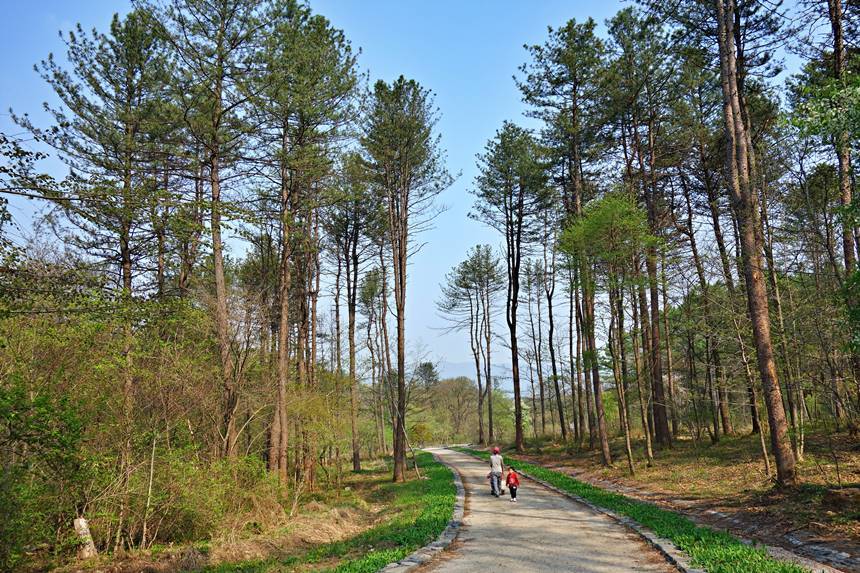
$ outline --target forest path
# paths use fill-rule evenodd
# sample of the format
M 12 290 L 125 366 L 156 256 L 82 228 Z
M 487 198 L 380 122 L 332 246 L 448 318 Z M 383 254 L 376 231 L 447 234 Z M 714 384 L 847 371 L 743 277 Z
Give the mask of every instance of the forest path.
M 603 573 L 614 572 L 665 572 L 677 571 L 655 550 L 641 540 L 633 533 L 610 518 L 530 480 L 522 478 L 517 503 L 512 503 L 509 497 L 495 498 L 489 493 L 488 464 L 465 454 L 447 449 L 432 449 L 431 451 L 460 472 L 466 491 L 466 510 L 463 527 L 458 538 L 448 551 L 421 570 L 439 572 L 471 572 L 482 571 Z

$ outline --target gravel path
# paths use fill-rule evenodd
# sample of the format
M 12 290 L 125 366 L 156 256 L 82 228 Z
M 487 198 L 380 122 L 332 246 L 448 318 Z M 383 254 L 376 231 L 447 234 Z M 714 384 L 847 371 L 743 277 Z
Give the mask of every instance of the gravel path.
M 634 534 L 609 518 L 522 477 L 518 503 L 511 503 L 508 496 L 497 499 L 489 494 L 488 464 L 452 450 L 441 449 L 433 451 L 462 474 L 466 492 L 466 516 L 457 541 L 450 550 L 423 570 L 438 572 L 565 572 L 588 573 L 647 572 L 677 572 L 658 553 L 643 542 Z

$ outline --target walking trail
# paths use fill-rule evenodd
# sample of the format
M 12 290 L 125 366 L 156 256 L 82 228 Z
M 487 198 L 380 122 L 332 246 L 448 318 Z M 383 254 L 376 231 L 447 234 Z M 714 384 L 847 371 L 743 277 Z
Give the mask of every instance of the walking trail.
M 446 449 L 432 451 L 461 473 L 466 491 L 466 515 L 457 542 L 446 552 L 422 570 L 441 573 L 472 572 L 480 571 L 605 573 L 632 572 L 677 572 L 661 555 L 631 532 L 608 517 L 522 477 L 517 503 L 511 503 L 508 495 L 496 499 L 489 493 L 488 464 L 465 454 Z

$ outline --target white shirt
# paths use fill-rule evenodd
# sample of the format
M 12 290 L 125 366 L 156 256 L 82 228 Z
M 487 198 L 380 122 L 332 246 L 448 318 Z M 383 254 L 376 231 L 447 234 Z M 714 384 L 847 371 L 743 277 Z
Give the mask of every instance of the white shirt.
M 490 456 L 491 467 L 491 471 L 495 473 L 503 473 L 502 465 L 503 467 L 503 457 L 499 454 L 494 454 Z

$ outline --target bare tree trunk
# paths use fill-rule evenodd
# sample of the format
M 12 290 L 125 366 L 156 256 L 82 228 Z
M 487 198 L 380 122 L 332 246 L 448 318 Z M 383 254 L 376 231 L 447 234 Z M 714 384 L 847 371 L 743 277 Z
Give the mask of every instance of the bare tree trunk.
M 725 387 L 725 375 L 721 365 L 719 349 L 719 342 L 715 333 L 711 309 L 710 286 L 706 278 L 704 268 L 698 248 L 698 243 L 694 232 L 692 203 L 689 190 L 686 184 L 686 179 L 682 176 L 682 184 L 686 205 L 687 218 L 685 232 L 688 237 L 700 288 L 702 292 L 703 308 L 707 330 L 706 335 L 706 344 L 709 349 L 708 360 L 713 369 L 713 376 L 716 386 L 717 407 L 722 424 L 723 433 L 727 435 L 731 434 L 732 430 Z M 711 178 L 706 177 L 706 186 Z M 727 282 L 732 278 L 728 274 Z M 715 431 L 714 436 L 718 436 Z
M 579 421 L 580 433 L 580 444 L 584 436 L 587 422 L 590 443 L 593 443 L 593 427 L 591 411 L 589 405 L 587 420 L 584 404 L 590 404 L 590 393 L 586 382 L 586 392 L 587 400 L 583 393 L 582 349 L 583 351 L 582 337 L 580 290 L 578 282 L 578 278 L 574 278 L 574 304 L 576 345 L 576 353 L 575 364 L 577 393 L 578 397 L 577 402 L 577 417 Z M 578 272 L 574 268 L 574 275 L 578 277 Z
M 405 481 L 406 459 L 406 429 L 405 425 L 406 405 L 406 370 L 405 313 L 409 224 L 408 187 L 393 190 L 397 197 L 389 196 L 389 239 L 391 244 L 394 279 L 394 292 L 397 338 L 397 361 L 396 404 L 394 438 L 394 467 L 393 478 L 395 482 Z M 398 204 L 397 208 L 391 207 Z
M 720 57 L 721 80 L 724 98 L 724 115 L 726 132 L 729 142 L 726 161 L 729 185 L 738 218 L 747 293 L 748 310 L 752 324 L 760 375 L 764 389 L 772 444 L 777 463 L 777 480 L 780 485 L 789 486 L 796 483 L 795 459 L 790 445 L 771 339 L 767 288 L 762 274 L 760 225 L 758 220 L 757 195 L 752 183 L 756 180 L 754 156 L 749 134 L 742 115 L 741 102 L 743 94 L 739 92 L 734 34 L 736 0 L 715 0 L 717 5 L 718 27 L 717 32 Z
M 538 436 L 537 431 L 538 421 L 536 416 L 537 414 L 537 410 L 534 375 L 534 368 L 532 362 L 532 355 L 528 351 L 525 356 L 529 374 L 530 387 L 531 393 L 531 420 L 533 432 L 533 436 L 536 440 Z
M 842 0 L 827 0 L 829 21 L 830 21 L 833 44 L 833 76 L 840 85 L 844 83 L 844 78 L 847 57 L 843 35 L 843 15 Z M 841 132 L 835 136 L 834 141 L 838 163 L 840 198 L 843 209 L 849 209 L 852 205 L 853 172 L 851 164 L 851 151 L 850 138 L 848 132 Z M 856 269 L 855 238 L 851 217 L 843 217 L 842 228 L 842 242 L 845 271 L 845 280 L 849 279 Z M 855 370 L 855 376 L 860 376 L 860 356 L 855 350 L 852 354 L 852 365 Z M 849 308 L 854 308 L 857 302 L 850 294 L 847 301 Z
M 142 529 L 140 547 L 142 549 L 147 549 L 148 533 L 148 520 L 151 506 L 153 485 L 155 470 L 155 463 L 156 441 L 157 435 L 153 433 L 151 444 L 151 452 L 149 464 L 148 482 L 146 499 L 142 524 Z
M 561 430 L 562 439 L 566 442 L 567 438 L 568 429 L 566 425 L 564 413 L 564 403 L 561 392 L 554 341 L 555 336 L 553 302 L 556 282 L 555 274 L 556 272 L 556 256 L 554 238 L 553 236 L 552 254 L 549 261 L 547 261 L 546 246 L 544 248 L 544 288 L 547 301 L 548 323 L 549 328 L 548 333 L 549 347 L 554 388 L 559 423 Z
M 795 403 L 794 380 L 786 338 L 786 332 L 780 291 L 773 251 L 773 245 L 772 230 L 769 223 L 767 208 L 767 202 L 768 196 L 766 190 L 761 193 L 761 217 L 763 228 L 765 249 L 764 250 L 770 288 L 771 300 L 776 311 L 777 325 L 777 334 L 783 368 L 782 373 L 786 381 L 786 397 L 788 405 L 789 417 L 792 433 L 790 437 L 794 455 L 799 462 L 802 458 L 802 454 L 799 448 L 798 439 L 799 434 L 797 408 Z
M 532 275 L 532 269 L 527 267 L 528 278 L 527 287 L 528 295 L 527 304 L 532 343 L 540 397 L 540 414 L 541 434 L 546 435 L 545 396 L 545 387 L 542 366 L 542 345 L 543 347 L 541 324 L 540 297 L 539 291 L 537 298 L 537 309 L 538 319 L 536 332 L 534 318 L 532 310 L 532 296 L 537 274 Z
M 579 375 L 575 363 L 574 345 L 575 325 L 573 274 L 572 265 L 568 265 L 570 287 L 568 291 L 568 347 L 569 375 L 571 391 L 571 417 L 574 428 L 574 439 L 577 443 L 581 443 L 581 423 L 577 411 L 577 397 L 579 388 L 578 379 Z
M 645 448 L 647 464 L 650 467 L 653 461 L 653 452 L 651 440 L 651 434 L 648 423 L 647 408 L 644 390 L 643 379 L 647 377 L 644 376 L 642 364 L 644 357 L 640 361 L 640 351 L 637 336 L 640 336 L 643 341 L 647 338 L 640 331 L 638 305 L 635 292 L 631 292 L 631 303 L 633 323 L 633 332 L 631 337 L 637 388 L 639 395 L 640 412 L 643 435 L 645 442 Z M 634 287 L 631 287 L 631 291 L 634 291 Z
M 663 381 L 660 320 L 660 300 L 657 273 L 657 253 L 656 246 L 652 245 L 647 248 L 645 258 L 649 287 L 651 317 L 647 331 L 650 337 L 649 352 L 650 350 L 649 373 L 651 377 L 652 399 L 652 412 L 654 419 L 655 442 L 662 445 L 671 446 L 671 440 Z M 649 226 L 656 236 L 659 232 L 657 205 L 657 183 L 655 169 L 655 154 L 653 134 L 653 128 L 649 119 L 647 134 L 648 140 L 650 185 L 646 186 L 643 180 L 643 193 L 645 197 Z M 637 123 L 634 118 L 634 137 L 641 172 L 644 178 L 645 172 L 643 153 L 639 140 Z M 645 317 L 643 308 L 643 326 Z
M 483 409 L 484 391 L 482 377 L 483 366 L 482 361 L 483 353 L 480 351 L 481 339 L 483 335 L 483 327 L 479 317 L 480 309 L 480 293 L 476 291 L 476 297 L 473 302 L 471 290 L 469 295 L 469 333 L 470 345 L 475 363 L 476 373 L 477 395 L 478 440 L 477 442 L 482 445 L 486 442 L 484 423 Z
M 652 380 L 651 371 L 651 341 L 648 305 L 644 284 L 641 278 L 640 262 L 638 254 L 634 258 L 634 265 L 637 281 L 637 297 L 639 305 L 639 313 L 641 328 L 641 341 L 643 358 L 642 363 L 643 366 L 644 380 L 648 381 Z M 653 421 L 653 387 L 650 383 L 644 384 L 648 394 L 647 406 L 648 422 L 645 426 L 649 433 L 652 444 L 655 442 L 655 433 Z
M 280 482 L 285 485 L 288 481 L 288 441 L 289 431 L 287 411 L 287 390 L 290 374 L 289 356 L 290 352 L 289 338 L 290 328 L 290 294 L 292 283 L 291 257 L 293 253 L 292 242 L 292 205 L 293 195 L 289 183 L 288 173 L 286 164 L 282 163 L 281 172 L 280 224 L 281 228 L 279 272 L 279 311 L 277 357 L 277 403 L 272 432 L 278 438 L 273 440 L 277 447 L 276 465 Z M 286 129 L 284 127 L 284 149 L 287 149 Z
M 506 215 L 506 263 L 507 273 L 506 310 L 506 323 L 509 328 L 512 378 L 514 394 L 515 424 L 515 445 L 518 452 L 524 451 L 524 443 L 518 342 L 517 338 L 518 310 L 520 291 L 520 280 L 522 256 L 522 235 L 524 200 L 523 192 L 521 189 L 516 198 L 507 209 Z
M 315 390 L 317 386 L 318 347 L 317 342 L 318 322 L 317 307 L 320 284 L 319 224 L 319 210 L 313 206 L 309 218 L 311 244 L 309 256 L 309 265 L 311 274 L 308 283 L 310 311 L 309 320 L 309 334 L 310 344 L 308 358 L 308 389 Z M 319 456 L 318 433 L 311 427 L 308 431 L 309 437 L 307 441 L 308 453 L 306 460 L 306 477 L 309 490 L 314 491 L 316 487 L 316 475 Z
M 485 354 L 485 387 L 488 415 L 488 435 L 490 443 L 494 441 L 493 397 L 492 360 L 492 350 L 491 346 L 492 338 L 492 326 L 491 305 L 489 287 L 484 289 L 483 298 L 483 317 L 482 315 Z
M 75 531 L 80 542 L 77 553 L 77 557 L 82 560 L 96 557 L 98 553 L 93 540 L 87 520 L 82 516 L 75 518 L 73 523 Z
M 586 292 L 583 287 L 583 299 L 581 303 L 577 300 L 577 304 L 576 315 L 577 313 L 578 351 L 577 361 L 581 366 L 584 375 L 585 397 L 589 435 L 589 449 L 594 449 L 597 438 L 597 425 L 594 408 L 594 401 L 592 397 L 591 370 L 587 356 L 589 355 L 590 350 L 583 311 L 586 304 L 585 300 Z M 578 281 L 577 286 L 577 299 L 579 299 L 579 288 L 580 284 Z
M 180 245 L 180 267 L 177 285 L 180 296 L 186 296 L 189 290 L 195 262 L 197 258 L 197 253 L 200 243 L 200 239 L 203 227 L 203 162 L 199 157 L 200 153 L 198 148 L 195 152 L 195 159 L 197 166 L 194 178 L 194 199 L 191 206 L 191 220 L 190 224 L 191 230 L 188 236 L 183 236 Z
M 214 150 L 209 158 L 209 168 L 211 197 L 210 220 L 213 256 L 213 269 L 216 301 L 215 308 L 216 327 L 222 371 L 223 398 L 222 425 L 221 429 L 223 442 L 222 455 L 226 457 L 233 457 L 237 454 L 235 447 L 237 436 L 235 419 L 238 403 L 238 397 L 235 385 L 229 326 L 229 317 L 227 299 L 227 293 L 221 232 L 221 197 L 220 158 Z M 215 93 L 220 93 L 220 87 Z M 220 105 L 220 101 L 215 104 Z
M 666 358 L 666 368 L 672 436 L 677 438 L 679 431 L 679 416 L 676 398 L 675 386 L 673 372 L 671 337 L 668 315 L 669 311 L 668 294 L 668 284 L 666 274 L 666 265 L 665 254 L 661 252 L 661 284 L 663 307 L 663 311 L 662 316 L 663 320 Z
M 635 473 L 627 411 L 627 402 L 621 366 L 621 352 L 624 342 L 620 316 L 618 312 L 620 308 L 618 290 L 613 285 L 610 289 L 610 306 L 611 318 L 609 347 L 612 357 L 613 371 L 619 402 L 618 406 L 620 422 L 624 437 L 629 472 L 632 477 Z
M 352 461 L 353 472 L 361 471 L 360 449 L 358 423 L 358 417 L 359 401 L 356 362 L 357 347 L 356 342 L 356 315 L 358 296 L 358 284 L 359 262 L 358 245 L 359 237 L 357 229 L 350 237 L 348 243 L 348 250 L 345 254 L 345 268 L 347 291 L 348 323 L 349 369 L 350 399 L 350 418 Z
M 612 466 L 611 452 L 609 446 L 608 433 L 606 425 L 605 412 L 602 396 L 602 386 L 600 378 L 599 365 L 597 359 L 597 349 L 595 333 L 594 304 L 594 291 L 590 276 L 586 276 L 583 281 L 584 297 L 584 306 L 583 310 L 584 320 L 583 324 L 586 335 L 587 348 L 589 353 L 586 362 L 586 369 L 590 366 L 593 388 L 594 399 L 597 422 L 598 437 L 600 441 L 602 459 L 604 466 Z

